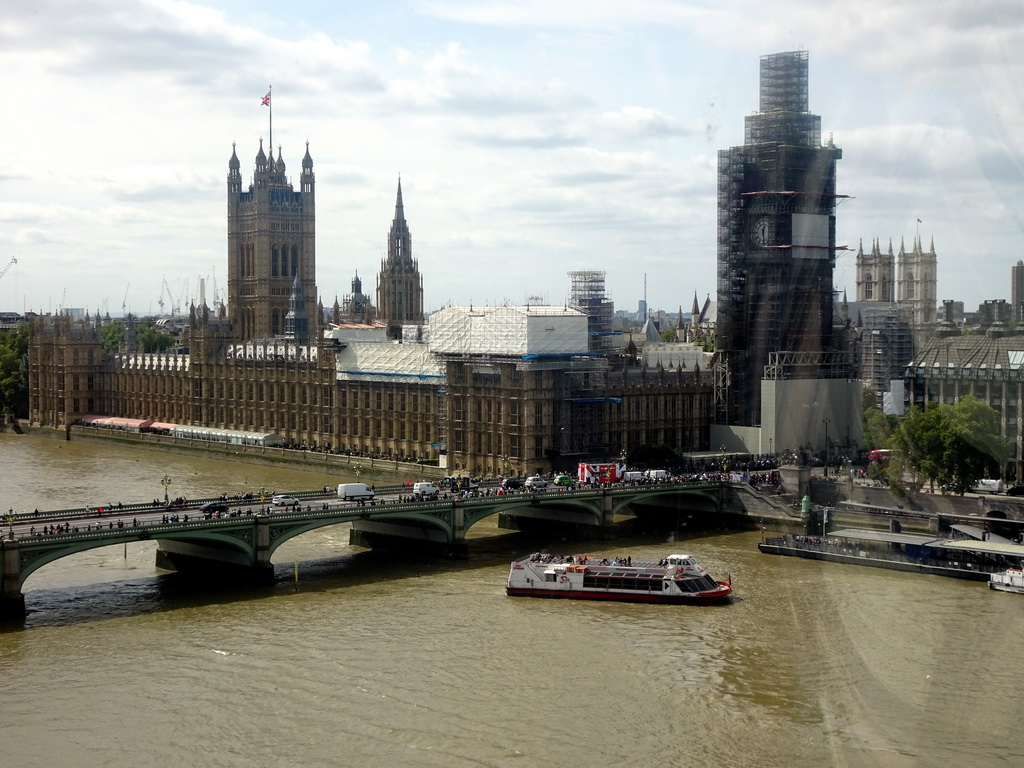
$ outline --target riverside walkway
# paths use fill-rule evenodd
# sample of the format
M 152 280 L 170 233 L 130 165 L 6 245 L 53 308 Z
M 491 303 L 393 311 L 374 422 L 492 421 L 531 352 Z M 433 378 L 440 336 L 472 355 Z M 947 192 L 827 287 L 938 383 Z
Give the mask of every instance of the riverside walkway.
M 726 481 L 711 481 L 605 486 L 498 494 L 495 488 L 477 494 L 430 501 L 413 501 L 408 486 L 378 487 L 375 502 L 344 502 L 324 489 L 289 494 L 300 501 L 298 508 L 273 507 L 258 499 L 227 499 L 229 512 L 206 516 L 199 507 L 213 498 L 170 508 L 147 503 L 49 512 L 11 515 L 4 518 L 5 536 L 0 547 L 3 568 L 0 577 L 0 616 L 24 615 L 25 605 L 22 587 L 28 576 L 45 565 L 82 551 L 140 541 L 158 541 L 157 567 L 173 570 L 212 570 L 257 584 L 273 581 L 272 553 L 283 543 L 294 537 L 329 525 L 351 524 L 350 541 L 365 546 L 412 546 L 450 557 L 466 557 L 465 532 L 481 520 L 496 514 L 503 516 L 502 527 L 517 529 L 526 524 L 563 524 L 595 531 L 598 537 L 614 538 L 614 516 L 631 513 L 630 506 L 640 504 L 657 516 L 663 510 L 666 521 L 675 517 L 680 509 L 722 514 Z

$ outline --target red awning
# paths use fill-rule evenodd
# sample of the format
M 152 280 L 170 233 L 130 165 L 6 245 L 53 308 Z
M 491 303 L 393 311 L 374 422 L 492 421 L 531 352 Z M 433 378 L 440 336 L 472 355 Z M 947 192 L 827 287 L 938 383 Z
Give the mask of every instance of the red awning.
M 153 423 L 149 420 L 135 419 L 120 417 L 88 415 L 82 417 L 81 421 L 85 424 L 96 426 L 102 426 L 133 429 L 139 429 L 150 426 Z

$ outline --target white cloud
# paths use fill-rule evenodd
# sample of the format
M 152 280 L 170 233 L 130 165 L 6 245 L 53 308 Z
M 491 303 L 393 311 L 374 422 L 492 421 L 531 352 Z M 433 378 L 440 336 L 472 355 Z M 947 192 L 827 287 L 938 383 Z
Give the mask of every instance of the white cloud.
M 651 305 L 670 309 L 715 291 L 716 151 L 743 142 L 743 117 L 757 108 L 758 54 L 809 48 L 811 108 L 845 151 L 839 166 L 840 192 L 856 197 L 839 206 L 840 239 L 914 237 L 920 217 L 922 237 L 935 237 L 940 260 L 940 292 L 973 303 L 998 295 L 1019 252 L 1024 112 L 1020 51 L 1024 49 L 1024 13 L 1018 1 L 865 1 L 854 6 L 781 0 L 774 4 L 657 0 L 628 4 L 598 0 L 319 4 L 294 3 L 285 10 L 262 0 L 246 5 L 155 0 L 39 0 L 5 10 L 0 22 L 0 64 L 11 76 L 5 86 L 5 168 L 0 174 L 0 244 L 19 251 L 19 281 L 0 283 L 0 307 L 44 306 L 56 275 L 94 304 L 101 295 L 119 308 L 129 272 L 136 306 L 156 301 L 164 274 L 177 287 L 225 268 L 225 174 L 233 140 L 247 178 L 261 137 L 269 141 L 269 111 L 258 104 L 269 82 L 274 84 L 273 145 L 281 145 L 293 177 L 309 139 L 317 177 L 318 283 L 325 298 L 345 293 L 356 270 L 370 288 L 386 245 L 399 173 L 430 307 L 452 301 L 520 299 L 535 292 L 560 302 L 568 289 L 567 268 L 608 269 L 608 287 L 622 307 L 634 308 L 648 271 Z

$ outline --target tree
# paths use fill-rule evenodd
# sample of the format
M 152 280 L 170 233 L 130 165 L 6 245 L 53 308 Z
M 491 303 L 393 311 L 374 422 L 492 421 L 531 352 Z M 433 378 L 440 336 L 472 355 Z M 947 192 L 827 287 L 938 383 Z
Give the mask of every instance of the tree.
M 124 327 L 119 323 L 107 323 L 100 328 L 100 339 L 103 352 L 107 354 L 112 354 L 117 352 L 124 338 Z
M 157 330 L 150 326 L 145 326 L 138 329 L 136 335 L 136 343 L 139 349 L 144 352 L 160 352 L 165 351 L 174 345 L 174 339 L 171 334 Z
M 23 416 L 27 416 L 28 395 L 27 374 L 28 333 L 27 326 L 23 325 L 12 331 L 0 332 L 0 414 L 14 413 Z
M 889 440 L 893 452 L 888 471 L 890 483 L 898 493 L 913 487 L 918 490 L 925 481 L 934 489 L 937 484 L 943 492 L 961 495 L 972 488 L 984 477 L 999 477 L 1010 452 L 1009 442 L 1000 436 L 999 412 L 971 396 L 965 396 L 954 405 L 929 403 L 924 410 L 913 408 Z
M 135 327 L 136 350 L 143 352 L 162 352 L 174 346 L 175 341 L 173 335 L 158 330 L 151 325 L 140 322 Z M 100 331 L 101 346 L 104 352 L 108 354 L 117 353 L 125 339 L 125 326 L 119 322 L 105 324 Z
M 883 414 L 876 404 L 876 397 L 874 391 L 868 387 L 864 387 L 862 395 L 862 446 L 864 450 L 870 450 L 888 447 L 890 437 L 899 425 L 899 420 L 896 416 Z
M 862 446 L 864 450 L 870 450 L 884 448 L 888 445 L 890 438 L 899 425 L 899 419 L 892 415 L 886 415 L 876 409 L 865 413 L 862 419 L 863 429 Z
M 644 444 L 630 451 L 626 461 L 631 466 L 637 466 L 653 468 L 662 468 L 679 466 L 682 458 L 671 448 L 665 445 L 655 446 Z

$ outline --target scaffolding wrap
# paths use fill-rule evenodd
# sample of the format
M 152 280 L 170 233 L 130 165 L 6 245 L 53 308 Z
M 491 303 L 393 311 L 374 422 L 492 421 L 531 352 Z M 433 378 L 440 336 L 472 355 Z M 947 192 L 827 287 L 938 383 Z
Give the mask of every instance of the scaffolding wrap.
M 610 345 L 610 337 L 613 332 L 614 304 L 606 297 L 604 271 L 583 270 L 567 272 L 571 281 L 571 292 L 570 305 L 587 316 L 591 351 L 598 352 L 606 351 Z
M 588 352 L 587 317 L 579 311 L 563 307 L 539 306 L 505 306 L 501 307 L 448 307 L 432 314 L 429 319 L 429 347 L 431 352 L 444 355 L 563 355 L 584 354 Z
M 753 426 L 760 423 L 760 380 L 774 353 L 808 353 L 818 364 L 803 364 L 796 369 L 805 377 L 834 376 L 838 369 L 822 355 L 831 350 L 833 321 L 833 276 L 835 255 L 836 162 L 843 153 L 831 143 L 821 146 L 820 117 L 808 112 L 808 64 L 806 50 L 768 55 L 761 59 L 760 111 L 745 118 L 745 144 L 719 152 L 718 199 L 718 316 L 717 347 L 722 367 L 716 374 L 716 383 L 729 388 L 716 396 L 719 423 Z M 849 366 L 838 368 L 850 376 Z

